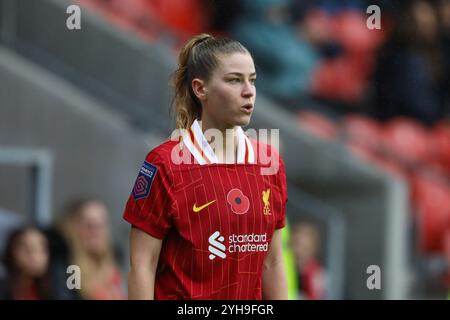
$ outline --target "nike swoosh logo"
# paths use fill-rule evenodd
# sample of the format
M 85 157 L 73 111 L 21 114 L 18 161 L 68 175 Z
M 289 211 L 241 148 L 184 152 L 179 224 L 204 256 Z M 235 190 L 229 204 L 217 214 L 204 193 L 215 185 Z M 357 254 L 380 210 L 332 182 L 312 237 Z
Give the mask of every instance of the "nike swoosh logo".
M 199 207 L 198 208 L 195 203 L 193 206 L 193 211 L 197 213 L 198 212 L 199 212 L 216 201 L 217 200 L 213 200 L 213 201 L 207 203 Z

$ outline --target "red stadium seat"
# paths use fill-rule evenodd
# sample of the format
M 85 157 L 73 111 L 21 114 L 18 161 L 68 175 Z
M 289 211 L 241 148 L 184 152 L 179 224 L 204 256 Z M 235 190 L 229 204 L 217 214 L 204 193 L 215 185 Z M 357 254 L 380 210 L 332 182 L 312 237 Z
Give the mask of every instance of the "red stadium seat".
M 424 253 L 442 253 L 443 249 L 443 235 L 448 224 L 450 213 L 448 210 L 445 211 L 441 209 L 427 205 L 419 205 L 417 214 L 418 226 L 418 246 L 420 251 Z
M 315 38 L 322 42 L 334 40 L 343 46 L 344 52 L 341 56 L 323 61 L 316 70 L 313 75 L 311 93 L 321 98 L 334 100 L 347 103 L 357 103 L 363 100 L 367 91 L 368 82 L 372 75 L 376 58 L 376 49 L 380 47 L 384 40 L 385 36 L 385 29 L 379 29 L 369 30 L 366 25 L 367 17 L 365 14 L 354 10 L 348 10 L 342 12 L 335 16 L 330 16 L 320 11 L 312 11 L 311 14 L 306 16 L 308 27 L 312 29 Z
M 331 14 L 324 10 L 319 8 L 315 8 L 307 11 L 302 21 L 310 31 L 312 37 L 314 37 L 314 42 L 325 42 L 336 41 L 342 45 L 346 52 L 354 53 L 357 52 L 372 52 L 381 46 L 386 36 L 386 24 L 380 29 L 369 30 L 366 25 L 367 15 L 359 11 L 351 10 L 342 11 L 336 15 Z
M 354 154 L 360 158 L 372 164 L 379 169 L 385 172 L 398 178 L 404 179 L 406 182 L 408 176 L 406 170 L 400 166 L 397 162 L 379 155 L 371 148 L 367 146 L 352 142 L 349 141 L 346 145 L 349 150 Z
M 210 16 L 208 13 L 208 9 L 201 0 L 173 0 L 169 1 L 165 0 L 146 0 L 146 1 L 154 13 L 159 19 L 161 23 L 169 28 L 183 38 L 189 37 L 198 33 L 204 32 L 207 28 L 209 24 L 208 17 Z
M 125 1 L 121 0 L 110 0 L 112 8 L 116 17 L 115 20 L 123 24 L 121 19 L 129 21 L 133 23 L 133 29 L 141 35 L 151 40 L 155 40 L 164 33 L 164 26 L 158 14 L 154 9 L 152 5 L 152 1 L 146 0 L 129 0 Z
M 411 181 L 413 203 L 414 203 L 417 210 L 418 232 L 419 249 L 423 252 L 428 253 L 432 253 L 441 252 L 444 247 L 444 236 L 450 225 L 450 187 L 444 182 L 418 173 Z
M 300 111 L 298 114 L 298 122 L 300 127 L 313 135 L 325 140 L 334 140 L 337 136 L 339 128 L 338 128 L 337 124 L 325 116 L 319 113 L 312 111 Z
M 325 60 L 321 62 L 319 66 L 313 73 L 311 83 L 311 91 L 313 95 L 321 98 L 339 101 L 349 103 L 355 103 L 361 101 L 364 95 L 366 87 L 366 77 L 361 75 L 360 69 L 356 66 L 351 58 L 344 56 L 329 60 Z
M 360 158 L 365 160 L 372 161 L 376 156 L 374 150 L 364 145 L 362 145 L 353 141 L 347 141 L 346 144 L 347 149 L 351 151 L 352 153 Z
M 354 143 L 373 149 L 377 149 L 381 143 L 382 139 L 382 127 L 380 123 L 373 119 L 363 115 L 354 114 L 350 114 L 344 117 L 343 122 L 346 138 Z
M 380 152 L 383 139 L 383 129 L 382 124 L 375 120 L 363 115 L 351 114 L 344 117 L 343 124 L 347 140 L 347 145 L 353 153 L 373 164 L 384 171 L 404 179 L 408 178 L 406 170 L 402 168 L 401 164 L 390 158 L 385 156 Z
M 444 253 L 447 263 L 447 271 L 445 275 L 444 276 L 444 284 L 447 289 L 450 289 L 450 226 L 448 226 L 447 230 L 444 236 Z
M 358 11 L 352 10 L 347 11 L 344 11 L 336 16 L 333 20 L 333 34 L 335 39 L 344 46 L 345 49 L 350 52 L 370 52 L 376 50 L 381 44 L 384 38 L 384 29 L 374 29 L 372 30 L 368 29 L 366 24 L 367 20 L 367 15 Z
M 158 23 L 158 19 L 153 15 L 149 6 L 147 0 L 129 0 L 125 1 L 121 0 L 110 0 L 106 1 L 96 0 L 77 0 L 79 4 L 85 7 L 98 12 L 110 21 L 121 28 L 131 31 L 138 34 L 147 40 L 152 41 L 156 39 L 161 32 L 161 28 Z
M 436 162 L 440 164 L 440 167 L 446 171 L 449 176 L 450 174 L 450 124 L 442 122 L 434 126 L 432 130 L 432 137 L 431 141 L 433 150 L 433 158 Z
M 106 1 L 98 0 L 76 0 L 76 4 L 84 8 L 87 8 L 94 11 L 100 11 L 104 10 L 104 8 L 108 6 L 108 3 Z
M 383 135 L 383 145 L 388 153 L 393 156 L 406 163 L 413 164 L 419 162 L 424 162 L 431 159 L 432 151 L 430 142 L 431 136 L 425 127 L 418 122 L 414 120 L 406 118 L 397 118 L 390 121 L 385 127 Z
M 444 253 L 446 258 L 449 263 L 449 268 L 450 266 L 450 225 L 449 225 L 445 233 L 443 241 Z

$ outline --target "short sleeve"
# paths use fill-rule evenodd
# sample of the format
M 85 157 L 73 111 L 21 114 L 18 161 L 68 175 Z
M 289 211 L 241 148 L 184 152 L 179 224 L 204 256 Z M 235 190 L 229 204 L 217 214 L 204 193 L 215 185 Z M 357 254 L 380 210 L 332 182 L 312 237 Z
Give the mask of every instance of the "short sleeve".
M 150 152 L 147 156 L 140 169 L 132 190 L 125 207 L 123 218 L 132 225 L 142 230 L 150 235 L 159 239 L 163 239 L 166 235 L 172 225 L 172 208 L 173 204 L 172 193 L 172 187 L 173 185 L 170 173 L 162 158 L 157 154 Z
M 281 211 L 276 223 L 276 229 L 280 229 L 284 227 L 285 225 L 286 210 L 286 206 L 288 201 L 287 182 L 285 168 L 284 163 L 280 155 L 278 155 L 280 163 L 278 174 L 279 178 L 279 183 L 281 192 L 282 200 L 282 206 Z

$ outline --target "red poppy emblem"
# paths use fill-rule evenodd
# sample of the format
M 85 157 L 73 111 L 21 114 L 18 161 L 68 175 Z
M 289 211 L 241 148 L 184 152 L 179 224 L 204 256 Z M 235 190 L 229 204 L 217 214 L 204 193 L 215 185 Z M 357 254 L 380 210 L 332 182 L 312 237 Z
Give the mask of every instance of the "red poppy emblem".
M 248 198 L 243 194 L 241 190 L 237 189 L 234 189 L 230 190 L 227 196 L 227 200 L 230 205 L 233 212 L 237 214 L 244 214 L 249 210 L 250 202 Z

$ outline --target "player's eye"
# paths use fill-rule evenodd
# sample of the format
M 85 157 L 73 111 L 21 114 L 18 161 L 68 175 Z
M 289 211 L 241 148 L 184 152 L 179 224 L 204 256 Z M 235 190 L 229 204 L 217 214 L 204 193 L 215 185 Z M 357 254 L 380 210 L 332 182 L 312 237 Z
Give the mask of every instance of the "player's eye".
M 229 79 L 228 82 L 233 83 L 239 83 L 240 81 L 240 79 L 238 78 L 231 78 L 233 79 Z

